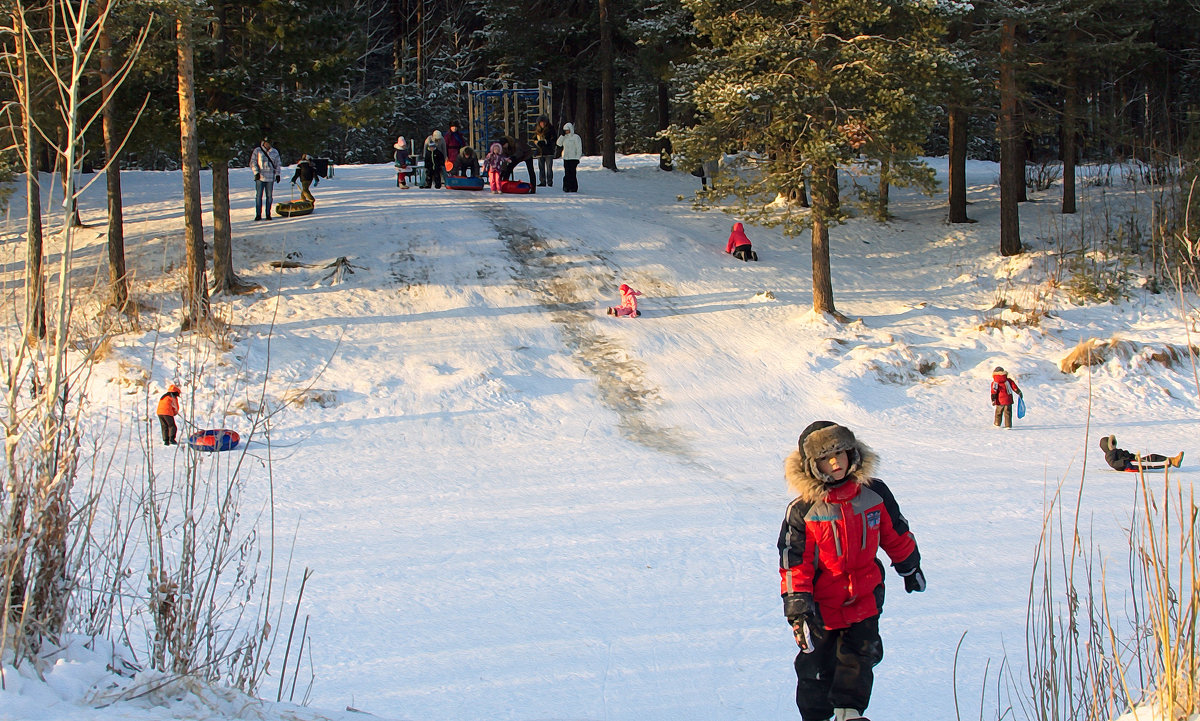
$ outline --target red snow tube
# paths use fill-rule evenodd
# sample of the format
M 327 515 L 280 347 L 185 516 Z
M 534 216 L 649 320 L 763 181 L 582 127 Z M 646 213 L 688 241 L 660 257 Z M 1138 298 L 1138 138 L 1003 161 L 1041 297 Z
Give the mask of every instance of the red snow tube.
M 501 182 L 501 192 L 511 194 L 529 194 L 534 191 L 530 183 L 523 181 L 506 180 Z
M 188 444 L 194 450 L 210 452 L 231 450 L 237 447 L 241 439 L 237 432 L 227 429 L 209 429 L 195 432 L 189 436 Z

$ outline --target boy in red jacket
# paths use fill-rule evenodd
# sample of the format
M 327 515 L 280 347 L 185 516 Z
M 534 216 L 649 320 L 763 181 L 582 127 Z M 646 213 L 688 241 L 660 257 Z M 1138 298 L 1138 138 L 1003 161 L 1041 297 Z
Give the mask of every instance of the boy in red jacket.
M 994 414 L 994 425 L 1000 428 L 1003 422 L 1005 428 L 1012 429 L 1012 408 L 1016 397 L 1021 396 L 1022 392 L 1014 381 L 1008 377 L 1007 373 L 1002 367 L 998 366 L 993 371 L 993 378 L 990 388 L 991 403 L 995 407 Z
M 881 480 L 870 477 L 877 457 L 846 428 L 829 421 L 819 421 L 809 425 L 799 437 L 798 448 L 785 460 L 785 476 L 790 490 L 797 496 L 789 505 L 779 538 L 781 586 L 785 614 L 800 650 L 793 662 L 797 677 L 796 704 L 804 721 L 816 721 L 862 719 L 873 688 L 873 669 L 884 656 L 878 625 L 884 597 L 884 568 L 876 557 L 881 548 L 904 579 L 906 593 L 926 590 L 917 545 L 891 491 Z

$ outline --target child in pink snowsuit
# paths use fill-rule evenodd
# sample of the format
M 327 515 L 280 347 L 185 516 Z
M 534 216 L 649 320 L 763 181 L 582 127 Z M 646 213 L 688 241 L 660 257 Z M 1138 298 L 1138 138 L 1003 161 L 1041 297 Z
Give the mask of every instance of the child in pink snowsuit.
M 503 169 L 509 160 L 503 153 L 503 147 L 499 142 L 493 142 L 490 147 L 488 153 L 485 157 L 481 166 L 483 171 L 487 174 L 489 181 L 489 185 L 492 193 L 501 193 L 501 176 Z
M 637 308 L 637 296 L 641 296 L 642 293 L 632 289 L 626 284 L 621 284 L 619 288 L 622 295 L 622 300 L 620 306 L 608 308 L 607 314 L 619 317 L 636 317 L 641 315 Z

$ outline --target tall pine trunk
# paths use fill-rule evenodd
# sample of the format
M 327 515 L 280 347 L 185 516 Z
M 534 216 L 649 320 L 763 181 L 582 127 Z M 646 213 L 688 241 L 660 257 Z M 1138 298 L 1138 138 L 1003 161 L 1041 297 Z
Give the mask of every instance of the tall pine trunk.
M 818 165 L 813 167 L 812 175 L 811 214 L 812 219 L 811 240 L 813 298 L 813 310 L 819 313 L 836 314 L 832 285 L 830 258 L 828 221 L 833 211 L 830 205 L 830 198 L 836 196 L 836 191 L 830 191 L 829 185 L 830 176 L 836 178 L 836 167 Z
M 19 83 L 20 99 L 22 107 L 23 163 L 26 173 L 26 254 L 24 283 L 25 287 L 25 335 L 28 342 L 33 346 L 46 337 L 47 325 L 45 306 L 46 287 L 44 269 L 44 246 L 40 189 L 38 132 L 34 126 L 32 115 L 33 101 L 28 50 L 24 24 L 27 18 L 26 13 L 17 12 L 12 15 L 16 38 L 18 70 L 16 76 Z
M 1067 43 L 1069 49 L 1065 59 L 1066 71 L 1063 89 L 1063 111 L 1061 133 L 1063 176 L 1062 202 L 1061 211 L 1064 215 L 1076 213 L 1076 189 L 1075 178 L 1076 174 L 1078 97 L 1078 63 L 1073 51 L 1074 46 L 1077 41 L 1078 31 L 1073 28 L 1068 31 Z
M 103 101 L 102 124 L 106 163 L 107 207 L 108 211 L 107 242 L 109 278 L 108 305 L 124 313 L 127 307 L 129 296 L 123 233 L 123 215 L 120 165 L 117 157 L 119 141 L 112 104 L 113 61 L 111 40 L 106 28 L 99 33 L 98 44 L 100 52 L 100 75 Z
M 968 134 L 967 129 L 968 116 L 966 110 L 959 106 L 952 106 L 948 109 L 949 137 L 948 180 L 949 192 L 949 223 L 972 223 L 967 214 L 966 167 Z
M 1004 19 L 1001 28 L 999 74 L 1000 113 L 999 128 L 1001 151 L 1001 175 L 1000 252 L 1002 256 L 1013 256 L 1021 253 L 1019 203 L 1024 183 L 1022 141 L 1019 127 L 1017 85 L 1015 68 L 1016 24 L 1012 19 Z
M 200 187 L 194 75 L 191 18 L 184 13 L 177 20 L 177 79 L 180 121 L 181 154 L 184 198 L 184 229 L 186 253 L 186 274 L 184 292 L 184 309 L 183 330 L 197 329 L 210 318 L 210 305 L 207 287 Z
M 611 24 L 609 18 L 609 0 L 598 0 L 600 27 L 600 50 L 602 97 L 601 105 L 602 145 L 602 166 L 611 170 L 617 170 L 615 146 L 615 95 L 613 73 L 613 37 Z

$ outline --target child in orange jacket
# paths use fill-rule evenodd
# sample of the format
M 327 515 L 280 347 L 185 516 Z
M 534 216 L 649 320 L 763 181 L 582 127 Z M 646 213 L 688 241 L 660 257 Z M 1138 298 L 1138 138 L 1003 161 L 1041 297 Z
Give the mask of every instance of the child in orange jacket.
M 175 417 L 179 412 L 179 398 L 181 391 L 177 385 L 171 384 L 159 400 L 156 411 L 160 422 L 164 445 L 177 445 L 177 428 Z

